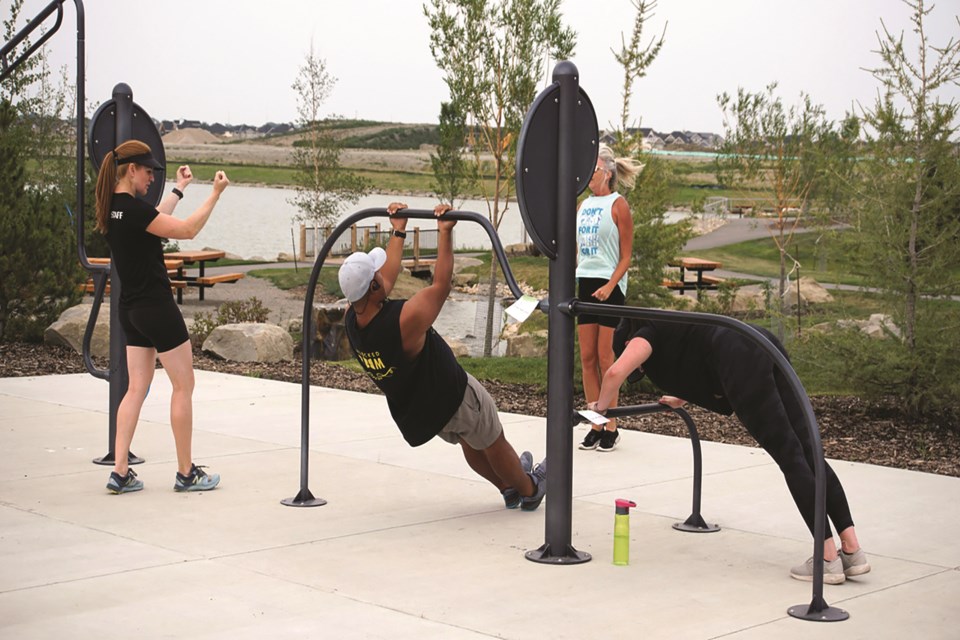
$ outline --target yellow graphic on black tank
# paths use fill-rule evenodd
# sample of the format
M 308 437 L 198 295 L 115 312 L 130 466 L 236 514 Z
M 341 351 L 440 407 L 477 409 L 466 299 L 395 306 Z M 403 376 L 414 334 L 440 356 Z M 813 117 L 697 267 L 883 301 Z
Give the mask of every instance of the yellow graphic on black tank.
M 379 351 L 369 352 L 357 351 L 356 353 L 359 361 L 370 377 L 374 380 L 382 380 L 390 377 L 394 374 L 396 367 L 392 366 L 388 367 L 384 364 Z

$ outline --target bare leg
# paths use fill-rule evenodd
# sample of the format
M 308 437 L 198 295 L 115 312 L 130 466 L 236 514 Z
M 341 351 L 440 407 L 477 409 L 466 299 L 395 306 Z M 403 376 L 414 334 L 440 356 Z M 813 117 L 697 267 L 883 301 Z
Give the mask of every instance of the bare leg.
M 473 470 L 496 486 L 501 491 L 506 488 L 513 487 L 523 496 L 529 497 L 536 493 L 536 487 L 527 473 L 523 471 L 518 455 L 502 433 L 490 447 L 480 451 L 472 448 L 461 440 L 461 444 L 466 460 Z
M 582 381 L 587 404 L 598 400 L 601 381 L 601 373 L 597 350 L 597 342 L 599 331 L 599 324 L 582 324 L 577 326 L 581 365 Z M 591 425 L 592 430 L 601 431 L 603 426 Z
M 854 526 L 849 526 L 839 533 L 842 548 L 845 553 L 850 554 L 854 553 L 861 548 L 860 547 Z
M 115 447 L 115 462 L 114 471 L 121 476 L 127 476 L 129 452 L 143 403 L 154 375 L 156 363 L 156 352 L 154 348 L 126 346 L 128 376 L 129 380 L 127 390 L 118 408 Z
M 192 349 L 190 341 L 186 341 L 172 350 L 159 354 L 159 358 L 173 386 L 171 398 L 170 413 L 171 426 L 175 440 L 179 472 L 184 475 L 188 475 L 192 467 L 192 395 L 195 384 L 194 374 L 192 366 Z
M 597 325 L 599 327 L 597 339 L 597 354 L 601 385 L 603 376 L 606 372 L 615 362 L 615 357 L 613 346 L 614 328 L 605 326 Z M 617 428 L 617 423 L 615 417 L 605 424 L 606 430 L 615 431 Z M 618 405 L 616 396 L 610 406 L 615 407 Z M 599 395 L 599 389 L 598 387 L 597 398 Z

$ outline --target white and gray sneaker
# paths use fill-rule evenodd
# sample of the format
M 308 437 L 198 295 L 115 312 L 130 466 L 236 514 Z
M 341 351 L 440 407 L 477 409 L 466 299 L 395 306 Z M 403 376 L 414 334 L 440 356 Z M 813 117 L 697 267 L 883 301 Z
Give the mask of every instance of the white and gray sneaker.
M 546 490 L 546 474 L 547 470 L 546 463 L 546 459 L 544 459 L 528 474 L 533 482 L 536 490 L 532 496 L 521 498 L 521 509 L 525 511 L 532 511 L 537 509 L 545 496 Z
M 871 568 L 861 547 L 860 549 L 851 554 L 847 554 L 841 550 L 839 554 L 842 563 L 843 571 L 846 577 L 853 577 L 865 574 L 870 572 Z
M 823 583 L 833 585 L 842 584 L 846 578 L 840 556 L 832 561 L 824 561 Z M 813 581 L 813 557 L 810 557 L 805 563 L 791 568 L 790 573 L 791 577 L 799 580 L 808 581 Z

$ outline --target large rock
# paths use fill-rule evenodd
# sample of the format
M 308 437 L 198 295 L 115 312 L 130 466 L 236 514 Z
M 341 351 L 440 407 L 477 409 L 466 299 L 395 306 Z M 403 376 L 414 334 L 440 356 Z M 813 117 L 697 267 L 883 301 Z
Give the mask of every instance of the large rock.
M 293 360 L 293 340 L 289 333 L 277 325 L 260 323 L 239 323 L 218 326 L 203 343 L 203 350 L 229 361 L 248 362 L 270 362 Z
M 843 319 L 833 322 L 821 323 L 811 327 L 811 331 L 826 332 L 836 328 L 854 328 L 871 338 L 878 339 L 886 339 L 892 337 L 901 338 L 902 334 L 900 329 L 888 314 L 872 314 L 867 320 Z
M 334 303 L 315 303 L 313 321 L 315 332 L 311 340 L 312 348 L 311 357 L 323 360 L 339 361 L 352 359 L 353 355 L 346 334 L 344 323 L 344 317 L 348 307 L 347 301 L 341 301 Z
M 44 334 L 44 343 L 65 346 L 73 349 L 78 353 L 82 353 L 82 340 L 92 308 L 92 304 L 82 304 L 66 309 L 54 323 L 47 328 Z M 96 324 L 91 341 L 91 356 L 109 358 L 110 326 L 110 308 L 108 304 L 103 304 L 100 308 Z
M 784 294 L 784 301 L 787 307 L 794 308 L 799 304 L 802 308 L 810 304 L 820 304 L 833 301 L 832 295 L 822 286 L 812 278 L 806 277 L 802 277 L 799 281 L 799 288 L 797 283 L 791 283 L 788 287 Z
M 507 337 L 507 346 L 505 355 L 508 357 L 545 357 L 547 353 L 547 330 L 541 330 L 536 332 L 519 334 Z

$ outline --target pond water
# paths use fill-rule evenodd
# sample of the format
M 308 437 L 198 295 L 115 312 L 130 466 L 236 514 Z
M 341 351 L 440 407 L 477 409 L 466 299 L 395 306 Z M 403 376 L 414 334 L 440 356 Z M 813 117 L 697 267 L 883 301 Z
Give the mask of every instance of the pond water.
M 223 194 L 207 224 L 196 239 L 177 241 L 182 250 L 194 250 L 212 247 L 246 258 L 259 257 L 274 261 L 280 253 L 293 253 L 299 249 L 299 222 L 293 221 L 298 209 L 289 202 L 295 192 L 290 189 L 236 185 L 231 185 Z M 344 213 L 341 219 L 365 208 L 384 207 L 394 200 L 400 200 L 417 209 L 432 209 L 438 200 L 429 197 L 372 194 L 362 198 Z M 523 226 L 518 205 L 512 201 L 503 217 L 498 233 L 503 246 L 530 241 Z M 454 244 L 457 249 L 489 249 L 491 245 L 485 230 L 479 224 L 462 222 L 454 229 Z M 184 218 L 200 206 L 210 193 L 210 184 L 194 184 L 185 190 L 184 198 L 177 207 L 176 217 Z M 468 200 L 460 206 L 460 210 L 477 212 L 487 218 L 488 212 L 486 202 L 479 200 Z M 409 228 L 436 229 L 435 223 L 428 220 L 411 221 Z M 687 214 L 670 212 L 667 220 L 677 220 Z M 371 218 L 370 224 L 383 220 Z M 175 185 L 168 182 L 167 191 Z

